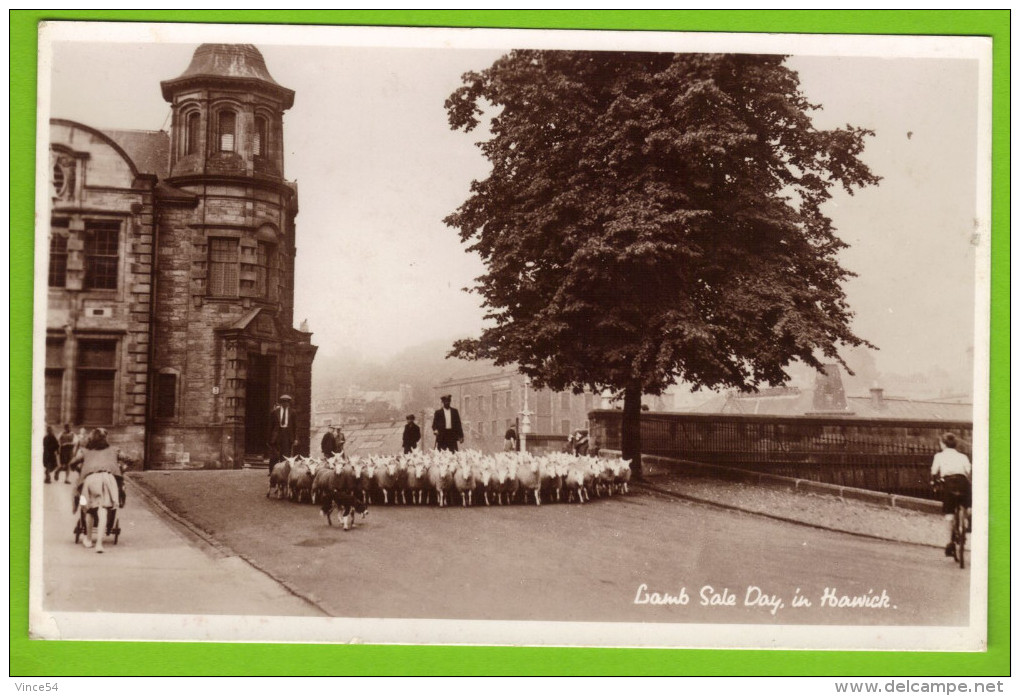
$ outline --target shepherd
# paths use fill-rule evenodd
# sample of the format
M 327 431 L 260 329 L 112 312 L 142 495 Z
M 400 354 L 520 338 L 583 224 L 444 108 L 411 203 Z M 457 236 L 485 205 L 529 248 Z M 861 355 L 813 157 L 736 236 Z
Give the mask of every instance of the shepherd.
M 293 421 L 294 413 L 291 407 L 292 397 L 288 394 L 284 394 L 279 397 L 278 402 L 271 412 L 270 417 L 270 431 L 269 444 L 271 455 L 269 466 L 270 474 L 274 465 L 285 457 L 291 457 L 295 438 L 295 425 Z

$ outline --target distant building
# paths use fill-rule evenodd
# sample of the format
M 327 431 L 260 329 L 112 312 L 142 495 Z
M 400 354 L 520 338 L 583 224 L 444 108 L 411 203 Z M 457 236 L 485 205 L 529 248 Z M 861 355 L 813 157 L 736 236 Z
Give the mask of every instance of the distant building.
M 259 51 L 252 45 L 202 44 L 184 73 L 159 85 L 172 113 L 170 132 L 105 130 L 58 118 L 50 121 L 50 196 L 48 294 L 44 397 L 46 422 L 108 428 L 113 443 L 151 468 L 229 468 L 266 461 L 270 410 L 280 395 L 293 396 L 298 451 L 307 451 L 311 400 L 311 366 L 316 350 L 309 333 L 293 328 L 294 272 L 298 199 L 296 186 L 284 178 L 283 113 L 293 105 L 294 92 L 274 82 Z
M 331 425 L 343 425 L 363 423 L 365 419 L 366 401 L 363 397 L 354 396 L 319 399 L 314 405 L 313 422 L 313 428 L 321 428 Z
M 347 425 L 362 424 L 375 419 L 370 415 L 381 410 L 401 413 L 411 401 L 413 390 L 410 385 L 400 384 L 397 390 L 375 391 L 366 391 L 355 385 L 348 387 L 346 395 L 341 397 L 333 396 L 320 399 L 315 402 L 313 414 L 313 427 L 320 428 L 335 424 Z
M 485 369 L 452 377 L 434 386 L 435 404 L 439 407 L 439 396 L 449 393 L 452 397 L 452 405 L 459 410 L 465 433 L 464 447 L 489 452 L 502 450 L 506 430 L 514 428 L 520 433 L 520 414 L 524 409 L 525 377 L 512 367 Z M 588 414 L 591 410 L 603 407 L 603 398 L 590 392 L 579 394 L 527 387 L 528 408 L 531 412 L 531 436 L 553 438 L 555 442 L 563 441 L 573 430 L 589 428 Z M 430 428 L 432 411 L 426 413 L 429 419 L 424 428 Z

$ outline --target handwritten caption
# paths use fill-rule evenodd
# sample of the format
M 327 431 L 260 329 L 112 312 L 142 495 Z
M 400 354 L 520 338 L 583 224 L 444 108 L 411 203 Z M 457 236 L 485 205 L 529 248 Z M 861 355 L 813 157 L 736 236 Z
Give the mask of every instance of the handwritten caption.
M 694 593 L 683 586 L 672 592 L 653 591 L 645 582 L 638 586 L 633 602 L 636 605 L 665 606 L 687 606 L 692 604 L 709 607 L 735 607 L 740 606 L 765 610 L 774 616 L 784 609 L 806 609 L 817 607 L 824 609 L 897 609 L 884 588 L 880 592 L 870 589 L 865 593 L 846 594 L 833 587 L 825 587 L 820 594 L 809 597 L 798 588 L 789 596 L 768 592 L 756 585 L 750 585 L 738 592 L 726 587 L 718 588 L 711 585 L 704 585 Z

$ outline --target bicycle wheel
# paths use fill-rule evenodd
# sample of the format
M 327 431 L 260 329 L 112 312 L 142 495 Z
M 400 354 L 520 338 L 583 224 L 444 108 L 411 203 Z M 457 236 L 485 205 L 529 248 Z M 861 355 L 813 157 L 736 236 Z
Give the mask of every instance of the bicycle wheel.
M 960 503 L 956 508 L 954 520 L 954 556 L 961 569 L 965 568 L 965 549 L 967 532 L 966 527 L 966 516 L 965 507 Z

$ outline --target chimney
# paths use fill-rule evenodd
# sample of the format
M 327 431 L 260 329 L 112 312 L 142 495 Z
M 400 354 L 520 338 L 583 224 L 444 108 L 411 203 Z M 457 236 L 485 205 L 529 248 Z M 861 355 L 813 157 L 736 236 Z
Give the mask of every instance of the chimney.
M 876 385 L 869 390 L 871 395 L 871 406 L 877 410 L 884 410 L 883 393 L 884 390 Z

